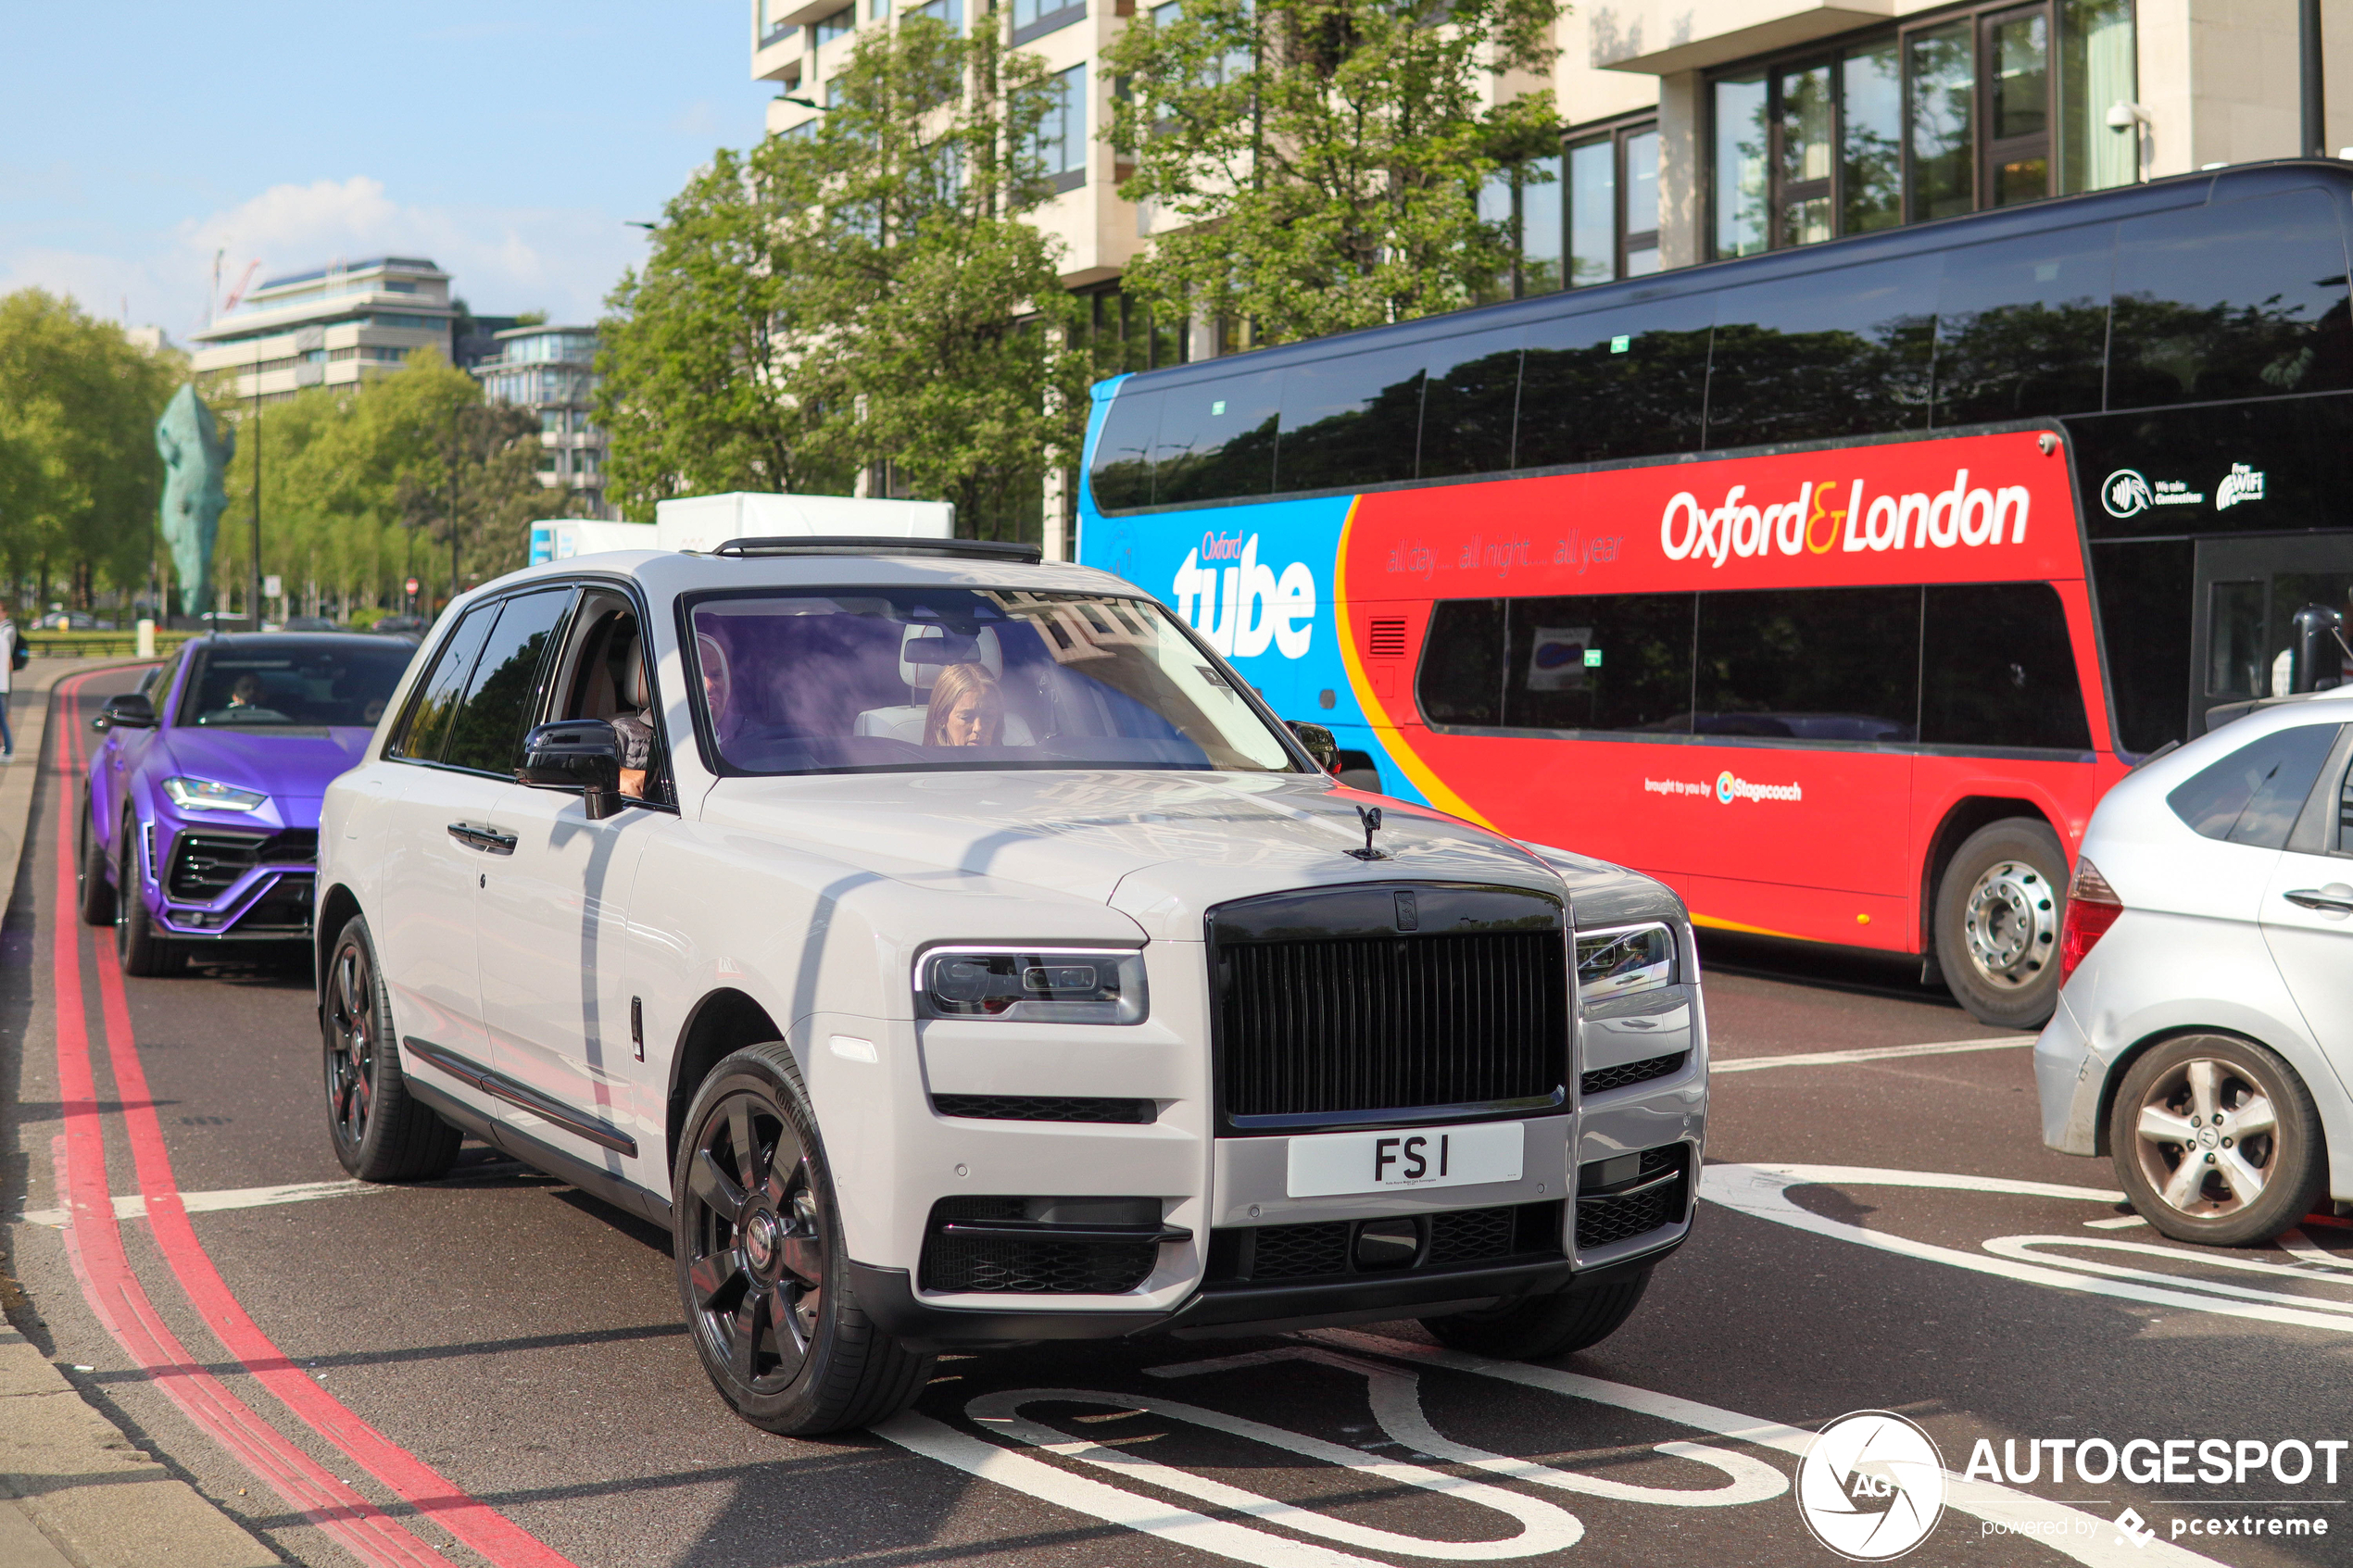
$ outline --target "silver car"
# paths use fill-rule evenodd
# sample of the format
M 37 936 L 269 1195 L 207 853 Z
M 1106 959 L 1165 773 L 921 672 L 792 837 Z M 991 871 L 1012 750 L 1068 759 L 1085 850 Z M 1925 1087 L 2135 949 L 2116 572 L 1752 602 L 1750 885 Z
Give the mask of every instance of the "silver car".
M 2065 1153 L 2108 1156 L 2135 1210 L 2174 1238 L 2232 1247 L 2270 1239 L 2319 1208 L 2353 1204 L 2353 1105 L 2343 1077 L 2353 1051 L 2353 687 L 2273 702 L 2144 766 L 2118 785 L 2098 807 L 2084 838 L 2064 921 L 2060 1000 L 2034 1051 L 2045 1144 Z

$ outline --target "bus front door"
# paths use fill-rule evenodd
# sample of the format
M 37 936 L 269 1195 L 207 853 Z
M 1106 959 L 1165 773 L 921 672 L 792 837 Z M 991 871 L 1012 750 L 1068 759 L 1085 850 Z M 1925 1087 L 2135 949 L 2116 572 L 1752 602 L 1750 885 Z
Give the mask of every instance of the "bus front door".
M 2190 735 L 2205 734 L 2208 710 L 2223 704 L 2288 694 L 2292 618 L 2307 605 L 2324 606 L 2353 619 L 2353 535 L 2305 535 L 2250 538 L 2209 538 L 2197 541 L 2196 557 Z M 2341 678 L 2353 678 L 2353 659 L 2347 659 Z

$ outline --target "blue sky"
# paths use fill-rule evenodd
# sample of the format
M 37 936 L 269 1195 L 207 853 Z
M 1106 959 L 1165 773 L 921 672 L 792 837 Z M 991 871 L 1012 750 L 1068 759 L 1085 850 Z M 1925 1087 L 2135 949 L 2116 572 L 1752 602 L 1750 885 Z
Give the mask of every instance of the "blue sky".
M 11 6 L 0 101 L 0 294 L 32 284 L 71 295 L 95 314 L 160 326 L 178 343 L 204 321 L 215 251 L 225 249 L 223 293 L 258 259 L 260 277 L 385 253 L 432 257 L 454 275 L 456 291 L 484 314 L 546 308 L 559 319 L 593 320 L 610 284 L 643 255 L 642 234 L 623 220 L 651 218 L 714 147 L 754 141 L 774 86 L 748 80 L 749 9 L 741 0 L 469 0 L 366 6 L 315 3 Z

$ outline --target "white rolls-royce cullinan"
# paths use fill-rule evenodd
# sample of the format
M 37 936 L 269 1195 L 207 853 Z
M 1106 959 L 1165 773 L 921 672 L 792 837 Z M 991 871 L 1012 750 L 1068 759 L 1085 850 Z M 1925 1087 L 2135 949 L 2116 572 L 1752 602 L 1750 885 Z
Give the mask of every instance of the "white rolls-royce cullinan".
M 447 1170 L 466 1134 L 670 1228 L 685 1314 L 711 1382 L 749 1422 L 806 1435 L 875 1422 L 913 1400 L 937 1349 L 1416 1317 L 1445 1343 L 1512 1358 L 1559 1355 L 1613 1333 L 1689 1228 L 1705 1130 L 1706 1046 L 1690 923 L 1658 882 L 1338 784 L 1325 730 L 1286 724 L 1187 627 L 1131 583 L 1014 546 L 957 542 L 790 539 L 571 558 L 513 573 L 458 599 L 431 634 L 359 766 L 331 785 L 321 827 L 317 952 L 330 1131 L 344 1166 L 369 1181 L 422 1180 Z

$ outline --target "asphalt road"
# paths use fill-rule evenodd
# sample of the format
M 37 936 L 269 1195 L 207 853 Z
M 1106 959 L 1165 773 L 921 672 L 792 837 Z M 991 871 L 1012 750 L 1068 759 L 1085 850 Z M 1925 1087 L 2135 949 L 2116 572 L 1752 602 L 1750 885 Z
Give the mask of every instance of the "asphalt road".
M 1621 1333 L 1592 1351 L 1533 1369 L 1441 1353 L 1412 1322 L 1310 1336 L 1048 1349 L 944 1361 L 920 1409 L 882 1436 L 786 1441 L 737 1423 L 705 1383 L 681 1326 L 664 1235 L 472 1145 L 457 1174 L 428 1186 L 362 1189 L 346 1182 L 327 1142 L 307 972 L 250 963 L 117 985 L 111 944 L 60 908 L 60 823 L 80 785 L 51 772 L 0 949 L 0 1071 L 18 1091 L 1 1126 L 0 1211 L 23 1298 L 10 1313 L 123 1428 L 295 1562 L 548 1565 L 980 1563 L 1310 1567 L 1433 1562 L 1829 1564 L 1790 1491 L 1806 1436 L 1848 1411 L 1894 1410 L 1920 1424 L 1957 1475 L 1981 1439 L 2307 1441 L 2353 1436 L 2353 1229 L 2312 1225 L 2293 1249 L 2193 1252 L 2130 1222 L 2103 1163 L 2053 1156 L 2039 1145 L 2028 1053 L 1891 970 L 1845 965 L 1828 983 L 1771 950 L 1717 947 L 1706 989 L 1718 1063 L 1707 1174 L 1695 1234 Z M 2337 1484 L 2251 1474 L 2243 1486 L 2051 1477 L 1962 1487 L 1907 1562 L 2353 1562 L 2353 1452 L 2340 1449 Z M 2326 1537 L 2263 1535 L 2272 1519 L 2327 1522 Z M 2158 1530 L 2144 1546 L 2109 1523 L 2129 1507 Z M 2235 1535 L 2173 1533 L 2227 1518 Z M 1973 1048 L 1854 1055 L 1994 1039 Z

